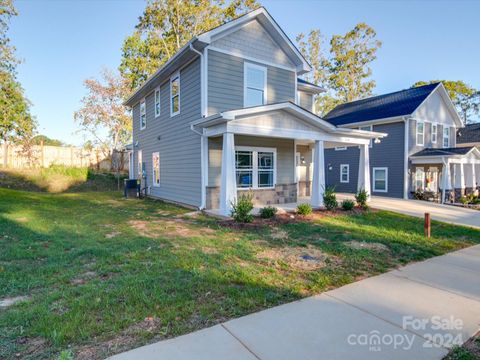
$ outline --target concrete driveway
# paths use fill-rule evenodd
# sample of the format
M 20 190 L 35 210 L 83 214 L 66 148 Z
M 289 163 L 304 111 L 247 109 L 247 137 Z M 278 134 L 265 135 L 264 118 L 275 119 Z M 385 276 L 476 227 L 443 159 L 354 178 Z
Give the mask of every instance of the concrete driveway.
M 400 199 L 383 197 L 376 196 L 372 196 L 370 206 L 374 208 L 396 212 L 407 215 L 423 218 L 425 213 L 430 212 L 432 219 L 453 224 L 480 228 L 480 211 L 455 206 L 438 204 L 425 201 Z M 353 198 L 353 194 L 338 194 L 338 199 L 342 200 L 346 198 Z
M 110 358 L 117 360 L 155 360 L 159 359 L 180 360 L 283 360 L 304 359 L 308 360 L 329 359 L 442 359 L 453 345 L 463 342 L 478 331 L 480 324 L 480 245 L 472 247 L 404 267 L 379 276 L 369 278 L 325 293 L 249 315 L 189 334 L 129 351 Z

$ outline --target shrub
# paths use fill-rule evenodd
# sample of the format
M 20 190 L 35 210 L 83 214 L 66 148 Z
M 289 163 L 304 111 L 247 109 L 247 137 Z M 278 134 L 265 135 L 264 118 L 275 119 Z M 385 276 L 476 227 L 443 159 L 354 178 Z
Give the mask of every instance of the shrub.
M 268 206 L 266 207 L 261 208 L 259 213 L 261 218 L 270 218 L 274 217 L 277 212 L 278 208 L 272 206 Z
M 233 219 L 237 222 L 248 223 L 253 221 L 253 215 L 250 213 L 253 209 L 253 194 L 249 192 L 249 193 L 241 195 L 235 204 L 232 203 L 232 210 L 231 215 Z
M 303 204 L 299 204 L 297 207 L 297 213 L 300 215 L 308 215 L 312 213 L 312 208 L 310 204 L 305 203 Z
M 343 200 L 341 204 L 343 210 L 348 211 L 352 210 L 355 206 L 355 202 L 353 200 L 345 199 L 347 200 Z
M 464 196 L 462 196 L 461 198 L 460 196 L 459 202 L 464 205 L 466 205 L 470 203 L 470 199 L 468 197 Z
M 363 189 L 361 189 L 355 196 L 356 201 L 359 206 L 364 209 L 367 209 L 368 207 L 367 201 L 369 196 L 368 192 Z
M 73 354 L 71 350 L 63 350 L 59 355 L 57 359 L 58 360 L 73 360 Z
M 336 199 L 335 187 L 328 187 L 327 189 L 326 187 L 323 197 L 323 201 L 324 205 L 327 210 L 334 210 L 338 207 L 338 203 Z

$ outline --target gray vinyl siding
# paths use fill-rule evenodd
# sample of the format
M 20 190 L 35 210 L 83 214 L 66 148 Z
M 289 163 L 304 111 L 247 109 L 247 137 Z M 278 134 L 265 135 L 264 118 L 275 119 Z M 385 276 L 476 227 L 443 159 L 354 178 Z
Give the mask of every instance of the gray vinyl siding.
M 437 143 L 432 143 L 432 122 L 424 122 L 424 146 L 417 145 L 416 140 L 416 134 L 417 120 L 410 119 L 409 122 L 409 155 L 411 155 L 422 150 L 426 148 L 443 148 L 443 130 L 446 125 L 450 128 L 450 143 L 449 147 L 456 147 L 456 128 L 451 124 L 447 124 L 437 123 Z
M 403 198 L 404 151 L 404 122 L 398 122 L 396 123 L 373 125 L 373 131 L 388 133 L 387 137 L 382 139 L 379 144 L 374 144 L 370 150 L 370 171 L 372 195 Z M 337 151 L 328 148 L 325 152 L 326 182 L 327 186 L 335 186 L 337 192 L 356 192 L 357 190 L 359 163 L 359 147 L 350 147 L 343 151 Z M 372 167 L 388 167 L 388 193 L 373 192 L 373 176 Z M 340 183 L 340 164 L 349 164 L 350 170 L 350 180 L 348 184 Z M 333 170 L 328 170 L 330 165 Z
M 235 135 L 235 146 L 241 146 L 264 147 L 276 148 L 277 152 L 277 163 L 276 176 L 277 184 L 291 184 L 295 182 L 294 173 L 295 169 L 294 140 L 288 139 L 267 138 L 250 136 Z M 217 137 L 215 138 L 209 138 L 209 157 L 208 186 L 220 186 L 221 178 L 221 167 L 222 145 L 223 137 Z
M 243 108 L 244 102 L 244 63 L 247 62 L 256 64 L 267 67 L 267 103 L 274 103 L 288 101 L 294 102 L 295 98 L 295 72 L 286 70 L 272 66 L 268 66 L 243 59 L 239 57 L 226 54 L 212 50 L 208 50 L 208 113 L 209 115 L 228 110 Z
M 138 140 L 138 147 L 135 147 L 134 156 L 134 175 L 138 174 L 138 154 L 137 150 L 141 149 L 146 168 L 146 185 L 151 187 L 151 196 L 199 207 L 201 200 L 201 177 L 200 136 L 190 130 L 190 122 L 201 118 L 200 71 L 200 61 L 196 59 L 180 71 L 180 114 L 170 117 L 170 86 L 169 81 L 162 84 L 160 89 L 161 99 L 161 115 L 155 119 L 154 106 L 154 92 L 150 93 L 146 98 L 146 106 L 147 122 L 146 129 L 140 131 L 139 124 L 139 103 L 133 107 L 133 139 L 134 145 Z M 160 158 L 160 187 L 153 187 L 152 170 L 152 152 L 159 152 Z
M 300 91 L 298 92 L 299 98 L 299 105 L 305 109 L 311 112 L 312 110 L 313 101 L 313 97 L 312 94 L 306 92 Z

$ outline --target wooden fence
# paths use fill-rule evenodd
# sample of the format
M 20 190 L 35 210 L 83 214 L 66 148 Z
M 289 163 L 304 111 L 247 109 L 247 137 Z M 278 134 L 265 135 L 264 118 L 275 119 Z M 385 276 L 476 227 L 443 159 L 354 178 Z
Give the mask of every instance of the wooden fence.
M 73 147 L 37 145 L 33 146 L 28 152 L 20 145 L 9 144 L 0 146 L 0 166 L 6 166 L 10 168 L 19 168 L 48 167 L 52 165 L 62 165 L 74 167 L 90 167 L 103 170 L 111 170 L 112 158 L 100 149 L 86 149 L 82 147 Z M 113 158 L 116 164 L 118 160 L 119 167 L 122 171 L 128 169 L 128 154 L 125 152 L 114 152 Z M 5 162 L 5 153 L 7 161 Z

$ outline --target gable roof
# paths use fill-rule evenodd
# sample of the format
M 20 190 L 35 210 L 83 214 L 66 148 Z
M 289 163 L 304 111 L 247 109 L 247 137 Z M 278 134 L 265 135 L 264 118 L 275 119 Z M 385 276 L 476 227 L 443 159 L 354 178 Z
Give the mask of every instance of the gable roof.
M 181 67 L 199 55 L 198 51 L 201 51 L 213 41 L 228 33 L 237 30 L 254 19 L 256 19 L 269 33 L 274 40 L 278 43 L 280 48 L 285 51 L 294 62 L 297 67 L 297 74 L 303 74 L 312 70 L 311 66 L 297 48 L 264 7 L 260 7 L 224 24 L 218 26 L 193 38 L 180 49 L 161 67 L 152 75 L 136 90 L 132 94 L 123 104 L 127 106 L 132 106 L 153 90 L 158 83 L 166 80 Z
M 436 156 L 443 156 L 462 155 L 466 155 L 471 151 L 476 148 L 471 146 L 470 147 L 466 147 L 446 148 L 427 148 L 420 151 L 410 156 L 413 157 Z
M 456 140 L 457 144 L 472 143 L 479 143 L 480 145 L 480 123 L 475 123 L 477 124 L 473 124 L 467 125 L 463 128 L 458 131 L 457 134 Z
M 440 84 L 440 83 L 426 85 L 359 100 L 339 105 L 327 114 L 327 115 L 323 118 L 335 125 L 343 125 L 360 122 L 410 115 L 420 106 L 423 102 Z

